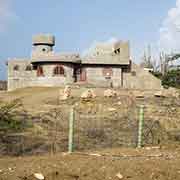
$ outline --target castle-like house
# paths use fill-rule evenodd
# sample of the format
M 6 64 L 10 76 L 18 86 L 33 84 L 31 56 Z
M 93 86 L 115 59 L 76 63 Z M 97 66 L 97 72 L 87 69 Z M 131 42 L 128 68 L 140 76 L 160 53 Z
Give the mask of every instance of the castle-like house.
M 8 90 L 14 90 L 18 88 L 30 87 L 51 86 L 56 86 L 61 87 L 65 85 L 82 84 L 87 84 L 93 87 L 112 87 L 119 88 L 152 89 L 159 89 L 161 85 L 160 81 L 154 77 L 148 72 L 143 70 L 143 69 L 132 63 L 130 59 L 129 42 L 125 42 L 121 41 L 113 43 L 104 43 L 98 44 L 91 53 L 86 55 L 82 57 L 78 54 L 68 53 L 53 53 L 53 47 L 55 44 L 55 37 L 51 35 L 47 35 L 41 34 L 33 37 L 33 47 L 32 51 L 31 58 L 27 59 L 14 59 L 8 60 Z

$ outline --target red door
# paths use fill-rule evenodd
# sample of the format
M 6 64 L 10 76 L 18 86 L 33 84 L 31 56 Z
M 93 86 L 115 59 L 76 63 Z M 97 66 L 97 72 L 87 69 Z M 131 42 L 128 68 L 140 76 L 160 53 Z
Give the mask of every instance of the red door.
M 85 68 L 81 68 L 81 69 L 80 73 L 81 71 L 80 76 L 80 81 L 86 81 L 86 69 Z

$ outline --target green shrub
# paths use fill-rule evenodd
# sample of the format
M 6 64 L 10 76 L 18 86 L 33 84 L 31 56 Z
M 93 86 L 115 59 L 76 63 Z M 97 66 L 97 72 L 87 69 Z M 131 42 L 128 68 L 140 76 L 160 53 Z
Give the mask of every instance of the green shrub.
M 151 72 L 154 76 L 160 79 L 162 79 L 163 76 L 161 72 Z
M 23 106 L 20 99 L 17 99 L 10 102 L 0 102 L 0 131 L 1 133 L 10 132 L 19 132 L 23 130 L 28 124 L 27 121 L 29 117 L 28 113 L 24 110 Z
M 172 70 L 166 73 L 162 78 L 162 85 L 165 86 L 171 87 L 180 88 L 180 69 L 176 70 Z
M 164 76 L 162 73 L 158 72 L 151 72 L 154 76 L 160 79 L 161 79 L 163 87 L 166 88 L 171 87 L 180 88 L 180 69 L 176 70 L 174 70 L 168 71 Z

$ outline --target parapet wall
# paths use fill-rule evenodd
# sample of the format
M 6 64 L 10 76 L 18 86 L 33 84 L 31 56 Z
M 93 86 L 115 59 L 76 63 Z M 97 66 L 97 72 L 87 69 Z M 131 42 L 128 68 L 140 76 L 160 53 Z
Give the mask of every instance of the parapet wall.
M 37 35 L 34 35 L 32 39 L 33 43 L 32 41 L 33 45 L 37 45 L 41 44 L 53 46 L 55 45 L 55 37 L 53 35 L 45 34 L 41 34 Z

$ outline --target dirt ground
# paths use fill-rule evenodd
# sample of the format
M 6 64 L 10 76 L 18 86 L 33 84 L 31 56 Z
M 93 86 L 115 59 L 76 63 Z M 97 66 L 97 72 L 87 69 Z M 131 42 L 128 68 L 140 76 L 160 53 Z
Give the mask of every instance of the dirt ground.
M 46 180 L 110 180 L 123 179 L 142 180 L 146 179 L 155 180 L 180 180 L 180 100 L 176 98 L 160 98 L 154 97 L 154 91 L 144 91 L 144 98 L 138 98 L 133 95 L 134 91 L 124 90 L 118 90 L 118 95 L 114 98 L 103 98 L 103 89 L 94 89 L 97 96 L 97 98 L 87 102 L 82 102 L 80 98 L 81 93 L 87 88 L 75 88 L 72 90 L 73 98 L 60 102 L 58 101 L 59 93 L 63 89 L 55 88 L 26 88 L 26 89 L 9 92 L 0 92 L 0 100 L 5 101 L 11 101 L 17 98 L 21 98 L 24 106 L 27 111 L 37 118 L 33 121 L 33 127 L 23 134 L 23 145 L 24 153 L 20 150 L 15 157 L 4 154 L 0 159 L 0 180 L 34 180 L 33 173 L 42 173 Z M 149 140 L 156 139 L 156 143 L 147 142 L 143 149 L 127 148 L 129 144 L 136 143 L 135 139 L 132 139 L 137 131 L 135 124 L 138 118 L 139 105 L 145 105 L 145 110 L 144 114 L 147 127 L 155 137 L 151 136 L 145 137 Z M 75 133 L 75 151 L 73 154 L 61 153 L 62 151 L 67 152 L 68 124 L 68 117 L 70 108 L 74 103 L 78 104 L 75 110 L 76 114 Z M 55 122 L 55 133 L 53 128 L 54 124 L 50 124 L 51 129 L 47 129 L 47 122 L 41 122 L 36 116 L 40 113 L 45 113 L 50 111 L 55 108 L 61 109 L 62 114 L 59 128 Z M 17 138 L 13 134 L 13 141 L 8 142 L 14 152 L 18 151 Z M 57 150 L 55 154 L 49 154 L 53 151 L 46 150 L 54 140 L 56 136 L 56 141 Z M 156 122 L 155 128 L 152 122 Z M 48 130 L 51 130 L 49 135 Z M 153 146 L 157 147 L 151 148 Z
M 83 154 L 79 153 L 70 154 L 62 153 L 54 155 L 35 156 L 27 157 L 23 157 L 13 158 L 5 157 L 0 159 L 0 180 L 31 180 L 35 179 L 34 176 L 35 173 L 40 173 L 48 180 L 119 180 L 117 179 L 134 180 L 176 180 L 180 179 L 180 149 L 173 150 L 161 149 L 152 149 L 144 149 L 140 150 L 136 149 L 118 149 L 102 151 L 93 153 L 89 152 Z

